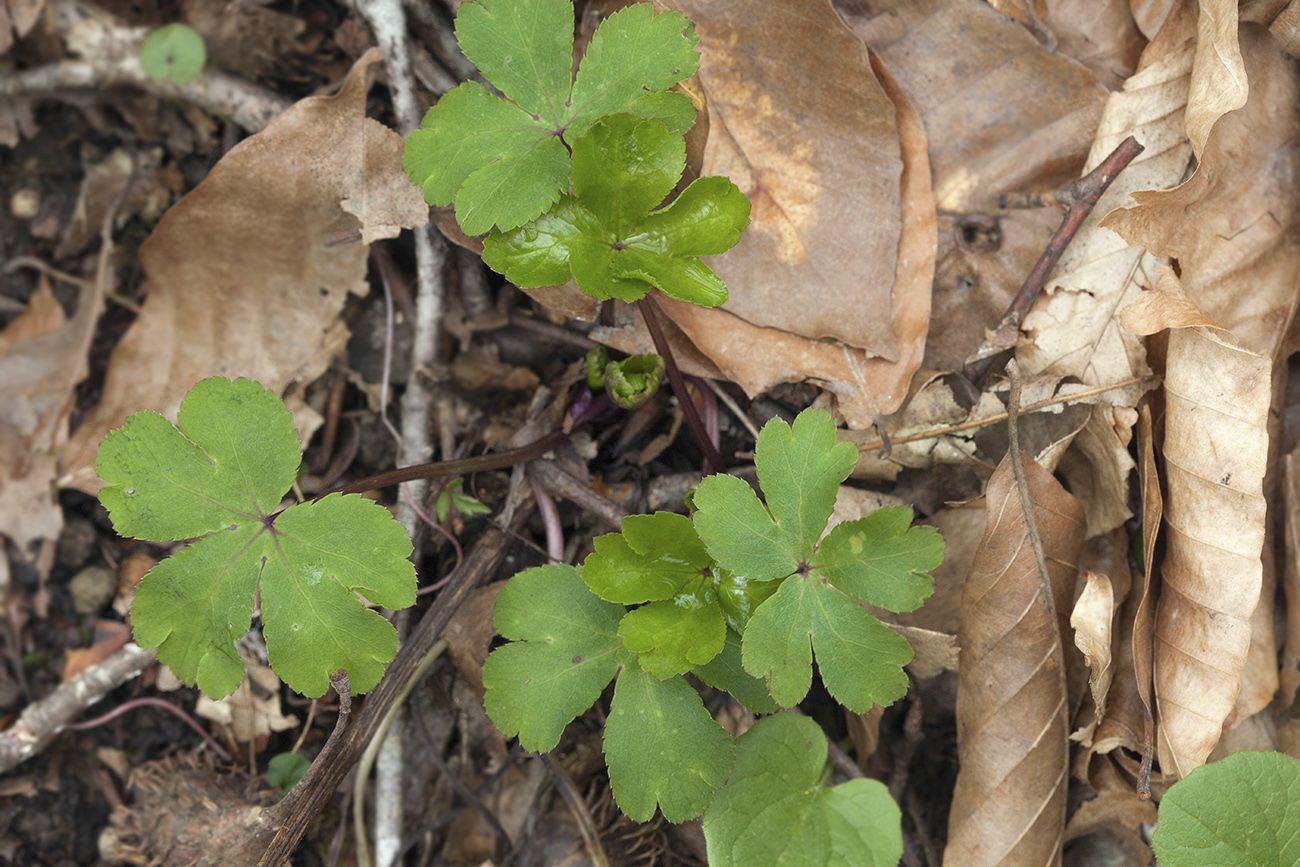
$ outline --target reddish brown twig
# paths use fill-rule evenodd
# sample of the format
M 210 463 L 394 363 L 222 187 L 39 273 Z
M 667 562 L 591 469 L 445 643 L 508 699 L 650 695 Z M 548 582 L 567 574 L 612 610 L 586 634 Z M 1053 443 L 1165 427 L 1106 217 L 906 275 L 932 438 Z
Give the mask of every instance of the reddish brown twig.
M 709 437 L 706 428 L 686 387 L 684 379 L 677 365 L 652 303 L 648 297 L 643 297 L 637 303 L 643 319 L 659 354 L 664 358 L 671 387 L 679 402 L 685 418 L 703 454 L 705 476 L 723 472 L 724 464 L 718 451 Z
M 1024 316 L 1033 304 L 1051 272 L 1083 223 L 1114 179 L 1144 148 L 1130 135 L 1091 172 L 1073 183 L 1068 191 L 1071 202 L 1063 220 L 1041 256 L 1025 280 L 998 327 L 987 336 L 984 342 L 966 361 L 963 371 L 969 382 L 976 383 L 982 377 L 997 354 L 1016 345 Z

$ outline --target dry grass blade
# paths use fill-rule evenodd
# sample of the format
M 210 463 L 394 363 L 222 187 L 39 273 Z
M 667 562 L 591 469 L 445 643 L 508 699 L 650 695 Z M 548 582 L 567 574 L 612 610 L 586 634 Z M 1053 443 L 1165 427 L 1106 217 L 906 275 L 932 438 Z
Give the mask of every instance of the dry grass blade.
M 960 769 L 950 815 L 944 862 L 968 866 L 1059 864 L 1065 812 L 1069 728 L 1059 613 L 1071 603 L 1085 527 L 1082 507 L 1044 468 L 1023 457 L 1023 474 L 1015 472 L 1015 455 L 1009 453 L 988 482 L 987 528 L 962 594 L 957 712 Z M 1035 551 L 1035 534 L 1041 543 L 1041 553 Z

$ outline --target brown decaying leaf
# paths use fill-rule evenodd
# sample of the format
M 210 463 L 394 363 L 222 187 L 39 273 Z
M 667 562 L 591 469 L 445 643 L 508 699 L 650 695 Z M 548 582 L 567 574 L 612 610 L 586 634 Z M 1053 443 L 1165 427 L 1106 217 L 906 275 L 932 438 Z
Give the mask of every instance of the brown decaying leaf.
M 62 512 L 52 491 L 57 471 L 55 452 L 65 434 L 67 416 L 72 406 L 75 386 L 87 373 L 86 359 L 101 309 L 103 285 L 89 280 L 78 286 L 77 310 L 68 321 L 43 275 L 26 311 L 11 321 L 0 335 L 0 530 L 25 552 L 32 540 L 56 538 L 63 525 Z
M 212 721 L 226 737 L 240 743 L 257 743 L 258 739 L 275 732 L 291 729 L 299 725 L 298 717 L 283 714 L 281 700 L 281 679 L 267 666 L 254 659 L 245 659 L 247 675 L 235 692 L 217 701 L 200 694 L 195 710 L 196 715 Z
M 134 411 L 152 409 L 173 416 L 183 395 L 197 381 L 211 375 L 246 376 L 282 394 L 293 383 L 304 384 L 321 374 L 349 336 L 338 316 L 349 293 L 365 294 L 366 244 L 329 244 L 334 233 L 360 229 L 365 240 L 394 235 L 427 219 L 427 206 L 401 170 L 402 137 L 364 115 L 368 68 L 381 57 L 377 48 L 357 62 L 338 97 L 302 99 L 260 132 L 231 149 L 202 184 L 168 211 L 139 252 L 149 285 L 143 312 L 112 354 L 102 402 L 92 417 L 75 432 L 61 459 L 68 485 L 92 491 L 99 487 L 92 468 L 99 441 Z
M 1151 334 L 1168 328 L 1164 454 L 1167 470 L 1165 506 L 1166 553 L 1161 568 L 1162 585 L 1155 626 L 1154 680 L 1159 719 L 1157 746 L 1162 771 L 1168 779 L 1179 779 L 1202 764 L 1215 746 L 1237 698 L 1239 681 L 1251 643 L 1251 617 L 1260 599 L 1266 503 L 1262 492 L 1268 452 L 1267 424 L 1271 397 L 1271 360 L 1244 349 L 1190 302 L 1171 269 L 1162 268 L 1157 286 L 1120 314 L 1125 328 L 1136 334 Z
M 1072 601 L 1084 531 L 1083 507 L 1046 470 L 1026 458 L 1024 468 L 1038 532 L 1047 560 L 1052 589 L 1051 598 L 1045 593 L 1009 459 L 1001 462 L 988 483 L 986 532 L 962 594 L 959 681 L 957 705 L 959 772 L 949 820 L 949 838 L 943 861 L 964 866 L 1059 864 L 1065 817 L 1068 762 L 1068 701 L 1064 689 L 1061 617 Z
M 868 13 L 844 11 L 855 32 L 883 58 L 916 108 L 929 135 L 936 205 L 940 210 L 957 213 L 996 211 L 1000 195 L 1012 192 L 1040 193 L 1063 187 L 1074 179 L 1088 151 L 1107 92 L 1086 68 L 1073 60 L 1042 45 L 1029 30 L 986 5 L 955 0 L 871 0 Z
M 1076 601 L 1070 616 L 1070 624 L 1074 631 L 1074 641 L 1079 650 L 1083 652 L 1090 669 L 1089 687 L 1095 711 L 1091 722 L 1071 734 L 1071 739 L 1090 747 L 1098 720 L 1105 714 L 1107 696 L 1115 673 L 1115 662 L 1112 652 L 1112 619 L 1115 612 L 1115 598 L 1110 579 L 1105 575 L 1085 570 L 1082 574 L 1084 589 Z
M 740 247 L 709 262 L 728 283 L 737 307 L 762 322 L 785 322 L 800 308 L 823 314 L 862 311 L 852 322 L 871 321 L 871 329 L 843 328 L 843 342 L 820 340 L 826 334 L 763 326 L 723 309 L 708 310 L 663 298 L 660 305 L 711 360 L 752 395 L 778 383 L 814 378 L 838 397 L 840 409 L 851 427 L 867 427 L 876 414 L 891 412 L 901 402 L 923 354 L 935 247 L 934 213 L 925 133 L 910 104 L 882 64 L 846 29 L 826 0 L 800 0 L 799 8 L 734 3 L 700 5 L 694 0 L 673 4 L 694 17 L 705 54 L 701 77 L 709 100 L 710 126 L 703 174 L 734 172 L 737 183 L 760 205 Z M 860 165 L 863 140 L 862 90 L 874 79 L 886 102 L 870 101 L 895 117 L 890 139 L 870 146 L 897 151 L 902 174 L 882 192 L 841 182 L 842 165 Z M 899 224 L 886 268 L 864 256 L 862 245 L 880 220 Z M 751 283 L 781 288 L 761 309 L 748 301 Z M 889 290 L 878 303 L 864 301 L 862 285 L 885 286 Z M 816 291 L 811 299 L 789 301 L 791 288 L 808 285 Z M 854 78 L 847 104 L 838 102 L 839 83 Z M 796 21 L 802 38 L 770 39 L 770 32 L 787 33 Z M 879 323 L 887 324 L 892 345 L 878 344 Z M 764 31 L 754 24 L 772 14 L 781 22 Z M 754 118 L 803 118 L 758 126 Z M 771 94 L 754 89 L 754 80 L 771 83 Z M 844 262 L 838 275 L 826 268 L 829 261 Z M 713 114 L 718 104 L 729 105 L 727 115 Z M 739 50 L 761 43 L 764 51 Z M 867 126 L 884 135 L 878 121 Z M 827 159 L 838 168 L 827 174 Z
M 725 309 L 752 325 L 787 331 L 814 339 L 830 337 L 888 359 L 897 359 L 900 347 L 889 316 L 880 315 L 897 304 L 894 273 L 899 251 L 902 158 L 893 100 L 872 71 L 867 49 L 842 23 L 827 0 L 795 0 L 779 4 L 756 4 L 739 0 L 674 0 L 673 5 L 695 23 L 701 56 L 699 76 L 707 98 L 709 129 L 702 172 L 729 176 L 751 202 L 751 223 L 730 253 L 710 263 L 734 291 Z

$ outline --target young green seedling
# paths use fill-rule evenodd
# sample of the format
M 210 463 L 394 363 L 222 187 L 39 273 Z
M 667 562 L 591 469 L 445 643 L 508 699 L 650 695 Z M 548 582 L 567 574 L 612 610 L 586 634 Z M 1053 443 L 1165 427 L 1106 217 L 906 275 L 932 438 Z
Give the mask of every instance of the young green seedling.
M 710 685 L 727 690 L 754 712 L 769 713 L 802 700 L 811 682 L 812 648 L 829 689 L 848 707 L 862 711 L 899 698 L 907 683 L 901 667 L 912 658 L 907 642 L 864 610 L 863 601 L 894 610 L 913 610 L 933 589 L 928 573 L 942 561 L 943 541 L 931 527 L 910 528 L 911 509 L 896 506 L 838 526 L 822 539 L 838 488 L 854 465 L 855 448 L 836 441 L 833 422 L 822 410 L 807 410 L 790 427 L 775 419 L 759 435 L 756 463 L 766 507 L 746 483 L 729 476 L 710 476 L 696 489 L 694 518 L 668 513 L 625 518 L 622 532 L 600 537 L 583 567 L 543 567 L 516 575 L 499 594 L 496 618 L 497 631 L 514 642 L 492 652 L 484 668 L 487 711 L 499 728 L 529 749 L 546 752 L 556 745 L 566 724 L 593 704 L 611 680 L 617 679 L 606 728 L 605 749 L 615 799 L 636 820 L 653 814 L 654 796 L 667 818 L 678 822 L 705 809 L 731 768 L 730 743 L 682 676 L 689 671 Z M 879 797 L 839 789 L 824 791 L 807 801 L 809 773 L 815 783 L 825 752 L 782 756 L 790 782 L 770 790 L 772 816 L 807 815 L 824 825 L 840 806 L 878 801 Z M 733 815 L 739 807 L 720 796 L 711 813 L 720 839 L 768 832 Z M 736 851 L 769 851 L 778 842 L 718 843 Z M 846 817 L 847 826 L 897 823 L 897 807 L 892 818 Z M 768 774 L 750 763 L 732 773 L 732 780 L 751 780 Z M 809 864 L 840 849 L 825 841 L 806 852 Z M 781 740 L 795 723 L 782 723 L 769 729 Z
M 354 694 L 375 686 L 397 651 L 397 632 L 379 613 L 365 607 L 356 594 L 395 610 L 414 604 L 416 582 L 409 540 L 400 524 L 382 506 L 356 495 L 333 495 L 281 509 L 279 505 L 295 479 L 300 462 L 299 444 L 290 413 L 275 395 L 256 382 L 213 377 L 196 384 L 182 401 L 176 426 L 154 412 L 137 412 L 101 443 L 95 468 L 107 485 L 99 494 L 120 534 L 156 542 L 197 540 L 153 568 L 136 589 L 131 614 L 135 639 L 142 648 L 158 647 L 158 657 L 181 678 L 215 699 L 235 691 L 245 672 L 234 642 L 249 630 L 255 598 L 259 598 L 270 666 L 294 690 L 313 697 L 326 693 L 330 671 L 347 669 Z
M 696 114 L 685 94 L 664 91 L 694 74 L 699 61 L 692 24 L 675 11 L 655 15 L 648 3 L 635 4 L 611 15 L 596 31 L 574 78 L 572 72 L 574 20 L 571 0 L 484 0 L 459 6 L 455 31 L 463 52 L 507 99 L 502 99 L 478 82 L 463 83 L 443 96 L 425 116 L 421 129 L 409 136 L 404 161 L 407 173 L 434 206 L 455 203 L 457 219 L 465 233 L 476 236 L 494 227 L 510 230 L 540 216 L 569 188 L 570 147 L 599 117 L 622 112 L 659 119 L 679 134 L 691 128 Z
M 172 81 L 179 84 L 184 84 L 196 78 L 202 71 L 206 63 L 206 50 L 203 38 L 192 28 L 182 23 L 172 23 L 159 28 L 148 35 L 141 48 L 140 60 L 146 74 L 155 79 Z

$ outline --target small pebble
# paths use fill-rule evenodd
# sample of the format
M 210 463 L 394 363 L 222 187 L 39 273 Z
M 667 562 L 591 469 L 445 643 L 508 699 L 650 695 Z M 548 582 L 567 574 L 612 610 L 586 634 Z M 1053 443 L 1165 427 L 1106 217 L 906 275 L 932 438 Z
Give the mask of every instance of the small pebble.
M 10 211 L 12 216 L 21 220 L 32 220 L 37 216 L 40 206 L 40 195 L 36 190 L 22 189 L 15 192 L 10 199 Z
M 111 601 L 116 591 L 117 577 L 114 571 L 104 566 L 89 566 L 79 571 L 68 584 L 75 611 L 79 614 L 89 614 L 98 612 Z

